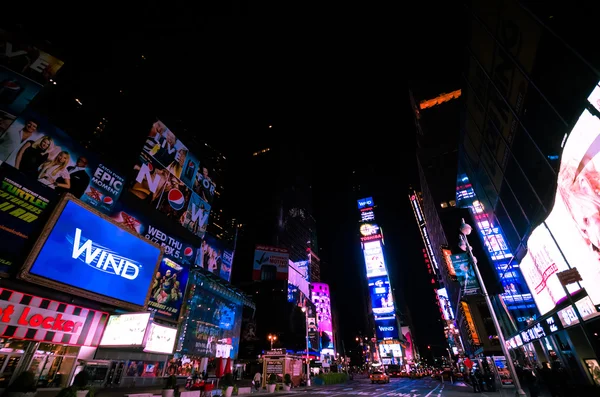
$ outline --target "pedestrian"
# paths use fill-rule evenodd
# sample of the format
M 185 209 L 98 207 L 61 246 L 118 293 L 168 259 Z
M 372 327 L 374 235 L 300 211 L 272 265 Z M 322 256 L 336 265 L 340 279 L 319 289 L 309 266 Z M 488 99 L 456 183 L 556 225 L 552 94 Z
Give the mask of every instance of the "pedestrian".
M 473 392 L 478 393 L 482 392 L 482 387 L 481 387 L 483 380 L 480 372 L 479 369 L 475 369 L 471 377 Z
M 526 367 L 524 371 L 523 375 L 525 383 L 529 391 L 531 397 L 539 397 L 540 393 L 540 388 L 539 381 L 532 367 Z
M 254 376 L 253 381 L 256 391 L 259 391 L 262 381 L 262 376 L 260 372 L 258 370 Z

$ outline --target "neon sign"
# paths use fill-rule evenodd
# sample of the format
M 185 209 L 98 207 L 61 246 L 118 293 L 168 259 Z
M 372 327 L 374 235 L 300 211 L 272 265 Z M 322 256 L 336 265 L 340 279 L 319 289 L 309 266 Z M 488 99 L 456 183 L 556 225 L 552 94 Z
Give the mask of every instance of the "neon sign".
M 420 229 L 427 251 L 428 254 L 432 263 L 433 263 L 435 268 L 438 269 L 438 265 L 432 247 L 428 234 L 426 225 L 424 224 L 423 224 Z

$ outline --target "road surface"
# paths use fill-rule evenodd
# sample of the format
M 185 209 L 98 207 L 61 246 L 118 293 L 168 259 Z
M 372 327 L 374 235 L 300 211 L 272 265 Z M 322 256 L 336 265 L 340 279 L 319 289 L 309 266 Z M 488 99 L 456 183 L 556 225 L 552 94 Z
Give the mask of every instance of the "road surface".
M 453 384 L 446 382 L 443 384 L 438 380 L 433 380 L 429 378 L 411 380 L 407 378 L 393 378 L 389 384 L 371 384 L 368 379 L 355 380 L 343 385 L 338 385 L 315 387 L 309 388 L 305 391 L 299 390 L 289 394 L 285 393 L 288 396 L 297 395 L 308 397 L 320 397 L 324 396 L 335 397 L 354 397 L 358 396 L 385 397 L 461 397 L 465 396 L 478 397 L 513 397 L 515 394 L 514 389 L 507 389 L 500 392 L 484 392 L 475 394 L 470 386 L 460 382 Z

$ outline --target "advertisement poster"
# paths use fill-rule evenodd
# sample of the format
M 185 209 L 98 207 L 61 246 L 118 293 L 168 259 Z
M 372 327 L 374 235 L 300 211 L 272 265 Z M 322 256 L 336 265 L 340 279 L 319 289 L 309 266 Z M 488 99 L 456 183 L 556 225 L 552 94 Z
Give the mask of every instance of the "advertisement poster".
M 0 160 L 16 168 L 29 178 L 38 182 L 59 193 L 68 192 L 103 213 L 110 214 L 123 188 L 124 178 L 117 174 L 75 142 L 63 131 L 53 125 L 43 117 L 31 111 L 27 110 L 13 122 L 7 130 L 0 138 Z
M 289 254 L 287 249 L 280 248 L 262 245 L 256 245 L 254 256 L 253 280 L 270 279 L 287 280 L 288 274 Z
M 438 301 L 443 313 L 444 320 L 448 321 L 454 319 L 454 314 L 448 295 L 446 288 L 441 288 L 436 291 L 438 297 Z
M 0 164 L 0 272 L 9 272 L 14 264 L 20 265 L 27 254 L 26 247 L 27 242 L 31 235 L 41 230 L 44 225 L 41 219 L 49 210 L 57 196 L 53 190 L 28 179 L 13 168 L 5 164 Z
M 195 265 L 208 271 L 228 281 L 230 280 L 231 274 L 231 268 L 233 257 L 233 252 L 230 250 L 225 250 L 225 243 L 209 234 L 205 234 L 201 246 L 197 252 Z
M 77 288 L 84 293 L 89 292 L 137 306 L 145 306 L 148 292 L 155 275 L 155 269 L 162 255 L 161 250 L 156 246 L 128 232 L 72 201 L 67 201 L 65 206 L 33 262 L 28 273 L 63 285 Z
M 382 249 L 381 241 L 380 240 L 363 243 L 363 252 L 365 260 L 367 278 L 385 276 L 387 276 L 387 272 Z
M 206 231 L 212 202 L 214 198 L 216 186 L 208 166 L 195 157 L 167 126 L 160 121 L 156 121 L 152 126 L 138 161 L 134 168 L 134 178 L 129 189 L 132 194 L 148 203 L 199 237 L 203 237 Z
M 476 278 L 474 270 L 470 262 L 469 254 L 465 253 L 458 254 L 453 254 L 450 256 L 453 267 L 455 271 L 456 276 L 462 288 L 465 295 L 476 294 L 479 290 L 479 284 Z
M 169 234 L 163 231 L 158 222 L 153 222 L 146 216 L 141 215 L 138 211 L 133 211 L 120 202 L 111 218 L 126 228 L 155 243 L 164 248 L 165 253 L 157 272 L 154 276 L 152 284 L 149 302 L 149 309 L 166 318 L 177 321 L 179 315 L 188 280 L 189 268 L 195 262 L 196 250 L 192 245 L 185 242 L 180 238 Z
M 369 279 L 369 288 L 371 300 L 371 305 L 374 316 L 376 320 L 382 318 L 389 317 L 394 315 L 394 302 L 393 295 L 389 280 L 387 276 L 383 276 Z

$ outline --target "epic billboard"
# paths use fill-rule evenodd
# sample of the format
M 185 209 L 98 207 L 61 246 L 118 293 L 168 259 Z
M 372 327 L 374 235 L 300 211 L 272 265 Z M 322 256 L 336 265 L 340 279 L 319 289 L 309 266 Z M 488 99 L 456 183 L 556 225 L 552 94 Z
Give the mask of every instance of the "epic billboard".
M 567 139 L 563 150 L 557 184 L 557 189 L 554 206 L 544 223 L 535 229 L 528 241 L 528 253 L 521 263 L 521 269 L 541 314 L 551 311 L 565 295 L 555 273 L 570 268 L 577 268 L 583 279 L 582 284 L 594 304 L 600 304 L 600 291 L 597 287 L 600 282 L 600 119 L 585 109 Z M 600 87 L 597 86 L 587 99 L 596 109 L 600 111 Z M 569 288 L 571 292 L 579 287 L 572 283 Z M 560 252 L 554 242 L 560 247 Z
M 132 194 L 150 204 L 197 236 L 203 237 L 207 226 L 216 186 L 211 177 L 209 167 L 192 154 L 167 126 L 160 121 L 156 121 L 152 126 L 138 161 L 134 168 L 135 176 L 129 189 Z
M 101 212 L 109 215 L 120 195 L 124 184 L 124 178 L 101 162 L 98 158 L 76 143 L 63 131 L 35 112 L 26 111 L 14 121 L 0 138 L 0 160 L 17 169 L 27 177 L 61 193 L 70 193 Z
M 53 213 L 46 227 L 32 252 L 27 259 L 24 269 L 20 272 L 19 277 L 35 283 L 127 308 L 138 309 L 145 306 L 149 295 L 149 289 L 162 255 L 161 248 L 118 226 L 92 210 L 86 208 L 85 205 L 66 196 Z

